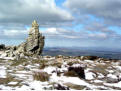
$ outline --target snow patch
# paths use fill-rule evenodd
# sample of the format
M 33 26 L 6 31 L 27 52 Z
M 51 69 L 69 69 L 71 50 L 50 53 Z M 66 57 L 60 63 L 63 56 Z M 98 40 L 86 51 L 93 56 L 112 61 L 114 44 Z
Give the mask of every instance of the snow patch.
M 114 79 L 118 79 L 116 75 L 110 74 L 109 74 L 106 76 Z
M 98 80 L 94 80 L 95 83 L 102 83 L 104 81 Z
M 94 63 L 94 61 L 92 60 L 83 60 L 86 62 L 90 63 Z
M 58 69 L 55 67 L 49 66 L 51 67 L 47 67 L 42 70 L 46 72 L 49 74 L 53 73 L 52 72 L 52 71 L 56 71 Z
M 15 85 L 19 82 L 10 82 L 7 84 L 11 85 Z
M 92 72 L 89 72 L 87 73 L 86 74 L 86 78 L 87 80 L 91 80 L 95 78 L 93 77 L 97 77 L 95 76 L 97 75 Z
M 0 66 L 0 78 L 6 78 L 6 74 L 7 75 L 5 66 Z

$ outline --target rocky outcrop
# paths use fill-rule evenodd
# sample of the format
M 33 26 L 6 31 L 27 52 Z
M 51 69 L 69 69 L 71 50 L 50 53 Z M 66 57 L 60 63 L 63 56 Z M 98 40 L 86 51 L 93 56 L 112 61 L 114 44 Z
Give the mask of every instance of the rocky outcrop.
M 26 41 L 26 42 L 23 43 L 19 45 L 19 46 L 16 52 L 18 53 L 22 53 L 20 52 L 28 54 L 33 54 L 40 55 L 42 52 L 44 45 L 44 36 L 41 35 L 43 34 L 39 32 L 39 26 L 37 22 L 37 21 L 34 20 L 32 23 L 32 27 L 29 31 L 29 35 Z
M 11 49 L 7 51 L 8 56 L 13 56 L 11 57 L 16 56 L 20 55 L 19 56 L 22 54 L 23 55 L 28 55 L 26 56 L 31 55 L 40 55 L 42 53 L 44 45 L 44 35 L 43 37 L 42 33 L 39 32 L 39 26 L 37 22 L 37 21 L 34 20 L 32 23 L 32 27 L 29 31 L 29 33 L 28 37 L 25 42 L 24 42 L 18 46 L 13 47 L 9 48 Z
M 32 23 L 32 27 L 29 31 L 29 35 L 26 41 L 27 42 L 25 42 L 20 45 L 19 46 L 17 50 L 18 53 L 22 52 L 23 54 L 23 52 L 29 54 L 33 54 L 40 55 L 42 52 L 44 45 L 44 36 L 41 35 L 43 34 L 39 32 L 39 26 L 37 22 L 37 21 L 34 20 Z

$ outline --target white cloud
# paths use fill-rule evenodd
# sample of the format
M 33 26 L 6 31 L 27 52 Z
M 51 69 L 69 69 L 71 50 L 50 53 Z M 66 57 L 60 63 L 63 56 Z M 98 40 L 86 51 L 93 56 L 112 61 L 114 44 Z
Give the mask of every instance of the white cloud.
M 46 36 L 51 38 L 52 37 L 56 39 L 57 38 L 62 38 L 62 39 L 66 38 L 70 39 L 73 38 L 71 39 L 75 38 L 79 38 L 79 36 L 76 36 L 78 33 L 71 30 L 67 30 L 63 28 L 45 28 L 47 29 L 41 32 Z
M 0 9 L 1 7 L 0 15 L 0 19 L 1 23 L 16 23 L 29 24 L 35 19 L 36 19 L 42 24 L 47 23 L 45 24 L 50 23 L 62 22 L 71 21 L 73 18 L 73 16 L 67 11 L 56 6 L 55 2 L 53 1 L 55 0 L 11 0 L 10 4 L 9 1 L 10 0 L 1 0 L 0 3 Z
M 96 38 L 100 38 L 104 39 L 107 38 L 107 34 L 103 33 L 98 33 L 100 34 L 89 34 L 89 37 Z
M 26 30 L 4 30 L 4 34 L 2 35 L 14 37 L 19 35 L 23 36 L 21 35 L 26 35 L 28 31 Z
M 49 38 L 53 38 L 57 39 L 55 38 L 69 39 L 78 39 L 76 40 L 80 39 L 91 38 L 89 39 L 94 38 L 96 39 L 94 40 L 98 40 L 99 38 L 102 39 L 107 38 L 107 34 L 105 33 L 100 32 L 96 34 L 94 33 L 81 32 L 80 30 L 80 32 L 76 32 L 73 30 L 67 30 L 63 28 L 45 28 L 47 29 L 41 32 L 47 37 Z
M 59 34 L 59 31 L 58 33 L 57 28 L 48 28 L 44 31 L 42 32 L 49 35 L 54 35 Z

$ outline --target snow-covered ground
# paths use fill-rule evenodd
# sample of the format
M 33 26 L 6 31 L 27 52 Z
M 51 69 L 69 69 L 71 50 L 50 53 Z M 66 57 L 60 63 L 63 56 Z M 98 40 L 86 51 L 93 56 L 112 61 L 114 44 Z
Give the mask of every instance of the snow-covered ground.
M 64 90 L 64 88 L 68 87 L 68 89 L 73 90 L 108 90 L 113 90 L 113 89 L 117 90 L 121 90 L 121 68 L 120 61 L 116 60 L 115 61 L 111 60 L 87 60 L 81 60 L 81 58 L 75 57 L 70 58 L 64 57 L 59 58 L 53 57 L 49 57 L 49 58 L 45 56 L 40 59 L 33 58 L 15 60 L 15 58 L 8 58 L 1 56 L 0 57 L 0 90 L 15 90 L 19 91 L 30 90 L 35 90 L 39 91 L 42 90 L 50 90 L 59 89 Z M 72 74 L 77 74 L 73 76 L 66 72 L 69 72 L 69 67 L 76 68 L 82 67 L 84 70 L 85 75 L 85 79 L 80 77 L 80 75 L 78 73 L 79 70 L 77 70 Z M 44 80 L 45 78 L 45 81 L 41 81 L 41 77 L 42 75 Z M 49 77 L 47 81 L 45 77 Z M 59 85 L 61 86 L 63 87 L 59 87 Z M 37 76 L 37 77 L 34 76 L 38 75 Z

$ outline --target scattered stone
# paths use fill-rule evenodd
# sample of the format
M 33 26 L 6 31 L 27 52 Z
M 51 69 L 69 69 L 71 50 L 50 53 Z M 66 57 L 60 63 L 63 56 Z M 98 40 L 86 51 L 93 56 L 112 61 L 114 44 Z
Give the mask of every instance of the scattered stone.
M 95 60 L 99 58 L 100 57 L 94 56 L 84 56 L 80 59 L 85 60 Z
M 105 81 L 108 83 L 118 83 L 119 82 L 118 79 L 113 78 L 109 77 L 107 77 Z
M 74 84 L 72 83 L 64 83 L 64 85 L 68 86 L 70 88 L 78 90 L 82 90 L 86 88 L 86 86 Z
M 1 55 L 2 59 L 3 57 L 7 57 L 9 55 L 6 53 L 2 53 Z
M 24 53 L 21 53 L 20 56 L 20 58 L 24 58 L 25 57 Z
M 59 90 L 69 90 L 69 87 L 64 86 L 59 84 L 55 84 L 54 87 L 54 89 Z
M 5 45 L 4 44 L 0 44 L 0 50 L 4 50 L 5 49 Z

